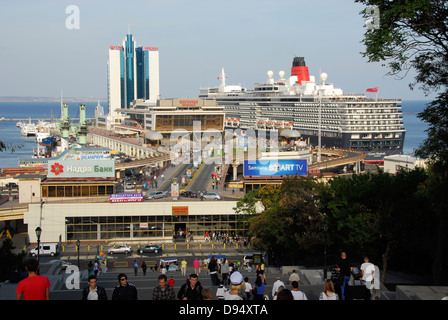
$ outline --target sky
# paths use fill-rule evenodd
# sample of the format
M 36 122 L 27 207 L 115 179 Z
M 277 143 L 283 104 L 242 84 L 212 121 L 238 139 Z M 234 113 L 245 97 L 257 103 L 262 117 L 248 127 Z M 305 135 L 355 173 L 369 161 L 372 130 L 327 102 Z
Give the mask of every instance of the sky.
M 430 100 L 433 96 L 426 97 L 418 88 L 411 91 L 408 85 L 413 80 L 412 73 L 400 80 L 387 74 L 389 70 L 380 63 L 368 63 L 361 53 L 365 49 L 361 41 L 366 30 L 365 21 L 359 12 L 365 8 L 352 0 L 165 0 L 88 0 L 84 1 L 44 0 L 23 0 L 19 1 L 0 1 L 0 96 L 20 96 L 59 97 L 62 90 L 64 97 L 92 98 L 107 99 L 107 70 L 108 50 L 111 45 L 121 45 L 129 29 L 138 46 L 153 46 L 159 48 L 160 92 L 162 98 L 197 98 L 200 87 L 210 87 L 219 85 L 218 77 L 223 67 L 227 75 L 227 84 L 241 85 L 249 89 L 253 88 L 253 83 L 266 81 L 268 69 L 274 71 L 274 77 L 278 79 L 278 71 L 284 71 L 289 77 L 293 58 L 297 56 L 304 57 L 310 73 L 319 79 L 319 70 L 328 74 L 328 82 L 348 93 L 366 93 L 366 88 L 379 87 L 378 97 L 408 100 Z M 76 5 L 79 15 L 70 8 Z

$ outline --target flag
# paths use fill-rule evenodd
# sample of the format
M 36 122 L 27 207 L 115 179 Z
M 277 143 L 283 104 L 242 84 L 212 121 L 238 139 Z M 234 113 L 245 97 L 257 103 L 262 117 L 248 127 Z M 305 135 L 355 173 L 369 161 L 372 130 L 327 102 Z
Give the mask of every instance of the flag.
M 376 88 L 369 88 L 365 91 L 368 92 L 378 92 L 378 87 L 374 87 Z

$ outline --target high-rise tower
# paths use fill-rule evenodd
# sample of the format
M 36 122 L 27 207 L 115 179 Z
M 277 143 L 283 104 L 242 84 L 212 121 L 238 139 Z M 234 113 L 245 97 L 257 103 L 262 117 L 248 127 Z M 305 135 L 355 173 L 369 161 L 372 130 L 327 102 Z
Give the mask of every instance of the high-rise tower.
M 127 109 L 132 101 L 138 99 L 145 99 L 155 104 L 159 98 L 159 53 L 157 47 L 137 47 L 134 38 L 129 32 L 123 41 L 122 46 L 110 46 L 109 53 L 107 80 L 108 101 L 109 109 L 109 119 L 118 124 L 122 118 L 121 113 L 116 109 Z

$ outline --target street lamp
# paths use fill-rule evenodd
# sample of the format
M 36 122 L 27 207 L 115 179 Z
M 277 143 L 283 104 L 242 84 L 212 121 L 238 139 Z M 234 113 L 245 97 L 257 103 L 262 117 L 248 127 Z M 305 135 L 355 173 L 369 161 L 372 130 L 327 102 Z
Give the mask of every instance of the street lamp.
M 77 266 L 78 264 L 78 271 L 79 269 L 79 265 L 80 267 L 79 260 L 79 252 L 80 244 L 80 240 L 78 239 L 76 243 L 77 245 L 77 251 L 78 261 Z
M 325 237 L 324 257 L 324 280 L 327 280 L 327 238 L 328 228 L 328 224 L 324 224 L 323 229 L 324 229 Z
M 39 263 L 40 261 L 40 238 L 42 230 L 39 226 L 35 229 L 35 231 L 37 239 L 37 259 Z M 39 272 L 39 267 L 37 270 L 37 274 L 41 274 Z

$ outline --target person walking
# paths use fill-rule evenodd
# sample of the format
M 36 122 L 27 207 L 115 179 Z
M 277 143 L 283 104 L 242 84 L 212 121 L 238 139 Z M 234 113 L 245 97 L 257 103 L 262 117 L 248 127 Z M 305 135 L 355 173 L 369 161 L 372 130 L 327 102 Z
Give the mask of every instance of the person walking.
M 104 288 L 100 286 L 97 285 L 97 279 L 95 275 L 90 275 L 88 278 L 88 286 L 83 289 L 82 296 L 82 300 L 108 300 L 106 292 Z
M 215 256 L 212 256 L 209 263 L 208 264 L 208 268 L 211 279 L 211 282 L 212 286 L 217 286 L 218 284 L 218 271 L 219 267 Z
M 195 260 L 193 262 L 194 272 L 195 274 L 199 274 L 200 272 L 200 262 L 196 257 Z
M 28 277 L 24 279 L 19 282 L 16 291 L 16 300 L 35 300 L 50 300 L 49 290 L 51 285 L 49 280 L 46 276 L 42 276 L 37 273 L 39 267 L 39 263 L 36 259 L 32 258 L 27 260 L 25 266 L 28 273 Z
M 350 262 L 347 258 L 346 252 L 342 252 L 340 258 L 338 259 L 337 266 L 337 271 L 340 272 L 340 281 L 342 300 L 345 300 L 345 289 L 347 284 L 350 279 L 351 275 L 351 273 L 353 269 Z
M 134 285 L 127 282 L 127 278 L 126 274 L 122 273 L 121 272 L 118 276 L 119 285 L 114 288 L 112 295 L 112 300 L 137 300 L 137 289 Z
M 252 291 L 253 296 L 254 296 L 253 300 L 264 300 L 265 290 L 265 284 L 260 276 L 257 276 Z
M 229 282 L 228 276 L 229 278 L 229 266 L 228 262 L 226 258 L 224 258 L 220 269 L 222 280 L 225 285 L 228 285 L 230 281 Z
M 375 284 L 375 280 L 376 276 L 375 271 L 375 266 L 374 264 L 370 262 L 368 256 L 364 257 L 364 263 L 360 266 L 363 284 L 370 290 L 372 299 L 377 299 L 376 289 Z
M 186 262 L 185 257 L 181 263 L 181 271 L 183 276 L 186 276 L 187 266 L 187 260 Z
M 191 274 L 188 279 L 186 283 L 182 285 L 177 295 L 178 299 L 181 300 L 203 300 L 202 291 L 202 286 L 198 279 L 198 275 L 196 274 Z
M 292 284 L 292 290 L 291 292 L 294 298 L 294 300 L 308 300 L 306 294 L 298 289 L 299 285 L 299 282 L 295 281 L 293 281 Z
M 277 275 L 276 280 L 273 284 L 272 289 L 272 299 L 275 300 L 275 296 L 278 294 L 278 290 L 280 286 L 286 287 L 283 281 L 280 280 L 280 276 L 278 276 Z M 260 277 L 262 276 L 261 274 Z
M 147 267 L 147 266 L 146 264 L 144 260 L 141 264 L 141 268 L 142 268 L 143 275 L 146 275 Z
M 153 289 L 153 300 L 175 300 L 175 295 L 173 287 L 167 284 L 167 279 L 166 275 L 163 274 L 159 275 L 158 280 L 159 285 Z
M 134 261 L 134 265 L 133 269 L 134 267 L 134 273 L 136 277 L 137 275 L 139 266 L 138 265 L 137 261 L 135 259 Z

